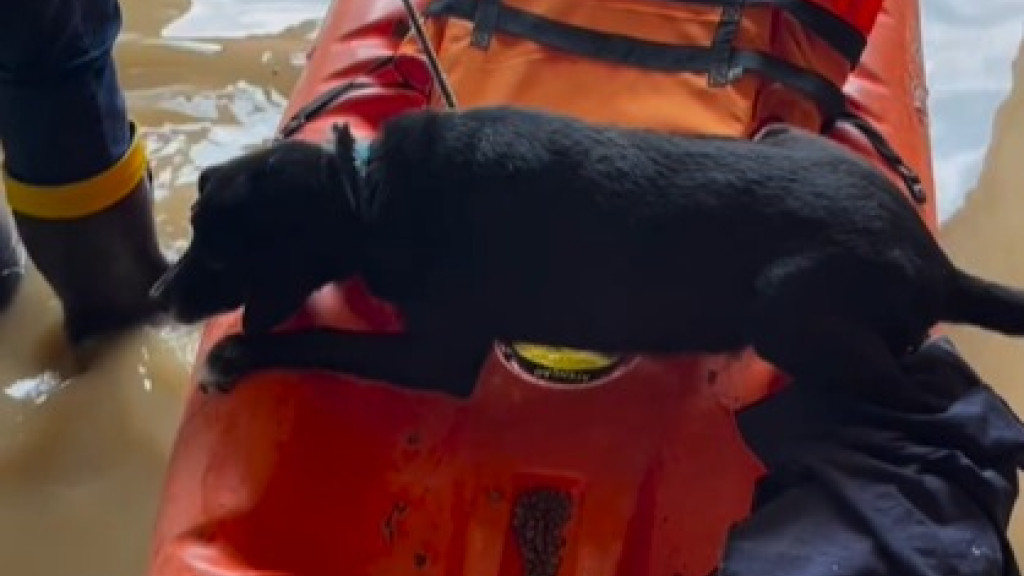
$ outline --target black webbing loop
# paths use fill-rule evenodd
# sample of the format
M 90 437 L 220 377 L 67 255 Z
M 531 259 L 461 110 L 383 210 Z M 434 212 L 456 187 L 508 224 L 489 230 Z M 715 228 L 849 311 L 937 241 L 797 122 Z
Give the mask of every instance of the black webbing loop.
M 722 0 L 721 16 L 710 47 L 712 61 L 708 73 L 708 86 L 713 87 L 723 87 L 729 85 L 742 75 L 742 70 L 732 62 L 734 45 L 743 16 L 745 0 Z

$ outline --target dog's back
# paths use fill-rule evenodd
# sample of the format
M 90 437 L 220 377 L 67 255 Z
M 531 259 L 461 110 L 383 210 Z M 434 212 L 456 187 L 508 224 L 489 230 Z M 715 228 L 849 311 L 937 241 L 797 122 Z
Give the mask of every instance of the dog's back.
M 560 333 L 614 334 L 623 341 L 642 338 L 653 344 L 687 338 L 686 325 L 703 327 L 701 338 L 721 341 L 721 348 L 737 345 L 737 328 L 753 299 L 756 280 L 771 263 L 814 246 L 841 250 L 871 260 L 889 248 L 912 244 L 942 259 L 926 229 L 896 187 L 872 167 L 822 138 L 790 132 L 761 143 L 737 139 L 672 135 L 589 124 L 561 116 L 511 107 L 491 107 L 459 112 L 423 112 L 402 116 L 387 124 L 372 153 L 374 160 L 369 180 L 376 203 L 373 240 L 368 240 L 374 269 L 366 272 L 372 287 L 388 299 L 430 299 L 433 310 L 445 294 L 460 295 L 451 314 L 475 315 L 499 300 L 509 303 L 494 321 L 511 329 L 527 318 L 565 324 L 549 328 Z M 533 303 L 529 312 L 517 308 L 516 301 Z M 711 326 L 723 326 L 716 337 Z
M 759 245 L 785 250 L 787 244 L 808 239 L 847 242 L 850 235 L 928 233 L 920 222 L 906 217 L 915 213 L 898 189 L 875 168 L 827 139 L 791 130 L 761 142 L 719 137 L 681 136 L 589 124 L 562 116 L 512 107 L 489 107 L 457 113 L 435 112 L 404 115 L 387 125 L 377 146 L 383 172 L 393 183 L 384 188 L 409 191 L 410 200 L 453 209 L 471 207 L 465 214 L 493 225 L 503 223 L 517 236 L 550 228 L 567 231 L 626 224 L 639 227 L 651 241 L 688 238 L 720 246 L 734 239 L 744 254 L 755 248 L 748 239 L 760 237 Z

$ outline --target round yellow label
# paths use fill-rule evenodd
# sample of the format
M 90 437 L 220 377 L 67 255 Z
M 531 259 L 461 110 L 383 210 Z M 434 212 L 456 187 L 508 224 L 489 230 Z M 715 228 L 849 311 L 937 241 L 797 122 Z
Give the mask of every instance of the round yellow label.
M 505 360 L 535 377 L 559 383 L 586 383 L 607 375 L 622 363 L 624 357 L 617 355 L 611 355 L 593 351 L 562 347 L 547 346 L 528 343 L 517 342 L 508 344 L 500 343 L 499 348 Z

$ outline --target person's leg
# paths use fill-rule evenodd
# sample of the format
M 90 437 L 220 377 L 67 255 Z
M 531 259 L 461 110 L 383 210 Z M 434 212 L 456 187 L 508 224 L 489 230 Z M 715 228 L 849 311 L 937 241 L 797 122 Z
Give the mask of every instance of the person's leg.
M 121 26 L 121 15 L 117 0 L 33 0 L 14 2 L 13 16 L 9 7 L 0 23 L 0 141 L 5 151 L 4 181 L 17 229 L 31 259 L 61 300 L 68 336 L 74 340 L 131 325 L 156 311 L 148 295 L 150 286 L 167 267 L 156 238 L 146 152 L 129 122 L 111 51 Z
M 859 403 L 795 384 L 776 397 L 739 415 L 740 428 L 769 471 L 758 490 L 751 516 L 731 532 L 717 576 L 761 576 L 768 573 L 790 576 L 938 576 L 948 574 L 971 576 L 1018 576 L 1018 566 L 1006 534 L 1017 493 L 1017 470 L 1024 462 L 1024 425 L 994 391 L 983 383 L 945 339 L 930 342 L 903 365 L 908 375 L 920 388 L 922 395 L 933 395 L 925 410 L 897 410 Z

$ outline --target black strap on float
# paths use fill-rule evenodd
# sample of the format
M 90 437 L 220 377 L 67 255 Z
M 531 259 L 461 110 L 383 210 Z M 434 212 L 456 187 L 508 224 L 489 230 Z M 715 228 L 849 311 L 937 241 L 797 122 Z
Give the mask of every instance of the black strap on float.
M 374 87 L 377 84 L 356 80 L 335 86 L 325 91 L 295 112 L 288 121 L 283 124 L 274 140 L 279 141 L 291 137 L 314 119 L 329 109 L 340 99 L 353 92 Z M 402 0 L 411 29 L 426 57 L 432 77 L 448 108 L 456 108 L 456 100 L 447 78 L 441 69 L 436 53 L 423 28 L 420 15 L 410 0 Z M 370 76 L 395 63 L 396 57 L 393 53 L 382 57 L 368 68 L 363 74 Z M 400 70 L 394 69 L 403 80 L 402 87 L 411 88 L 413 84 L 403 77 Z
M 327 110 L 340 99 L 349 94 L 361 90 L 372 88 L 375 84 L 365 81 L 352 81 L 332 87 L 323 92 L 298 110 L 281 126 L 274 140 L 278 141 L 289 138 L 294 135 L 311 121 Z M 392 55 L 387 55 L 379 60 L 367 69 L 365 75 L 371 75 L 392 64 L 396 58 Z
M 452 89 L 446 75 L 441 69 L 437 55 L 422 25 L 421 16 L 411 0 L 402 0 L 406 14 L 421 50 L 424 54 L 434 82 L 448 109 L 457 109 L 457 103 Z
M 473 17 L 474 27 L 471 36 L 471 46 L 483 50 L 488 49 L 497 27 L 497 22 L 502 5 L 501 0 L 478 0 L 476 3 L 476 10 Z M 432 15 L 429 7 L 426 13 L 428 17 Z
M 860 132 L 884 161 L 895 170 L 908 189 L 913 199 L 919 204 L 924 204 L 927 200 L 927 193 L 919 177 L 911 167 L 905 162 L 882 134 L 866 119 L 856 114 L 847 108 L 844 112 L 833 117 L 830 124 L 826 126 L 826 131 L 831 131 L 839 122 L 844 122 L 852 126 Z
M 832 12 L 808 0 L 745 0 L 742 4 L 752 8 L 776 8 L 790 15 L 805 28 L 829 44 L 854 68 L 859 62 L 867 43 L 867 39 L 863 33 Z M 709 6 L 721 6 L 724 12 L 734 2 L 727 0 L 661 0 L 666 2 Z
M 743 6 L 772 5 L 803 6 L 805 16 L 812 13 L 811 4 L 798 0 L 673 0 L 666 1 L 722 5 L 726 2 L 731 8 L 723 11 L 724 23 L 720 23 L 714 39 L 720 43 L 709 46 L 679 46 L 592 30 L 556 21 L 504 4 L 499 0 L 436 0 L 426 11 L 427 17 L 448 17 L 474 22 L 473 38 L 487 39 L 481 46 L 486 46 L 495 33 L 528 39 L 547 48 L 613 64 L 666 73 L 719 73 L 718 77 L 708 79 L 712 85 L 726 85 L 748 72 L 756 72 L 797 92 L 817 103 L 826 119 L 825 131 L 830 131 L 840 122 L 849 123 L 862 133 L 875 150 L 898 174 L 915 202 L 922 204 L 928 199 L 920 179 L 872 124 L 850 111 L 844 92 L 826 77 L 760 51 L 736 48 L 732 43 L 732 27 L 742 13 Z
M 837 15 L 808 0 L 661 0 L 670 3 L 723 7 L 723 21 L 732 20 L 738 25 L 739 18 L 734 18 L 738 9 L 741 13 L 744 6 L 755 8 L 775 8 L 786 12 L 804 27 L 829 44 L 846 60 L 851 68 L 857 65 L 866 46 L 867 39 L 860 31 Z M 498 26 L 499 14 L 509 9 L 503 8 L 501 0 L 435 0 L 424 14 L 428 16 L 454 16 L 475 22 L 470 45 L 480 49 L 487 49 Z M 471 12 L 472 17 L 466 17 Z

